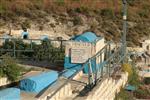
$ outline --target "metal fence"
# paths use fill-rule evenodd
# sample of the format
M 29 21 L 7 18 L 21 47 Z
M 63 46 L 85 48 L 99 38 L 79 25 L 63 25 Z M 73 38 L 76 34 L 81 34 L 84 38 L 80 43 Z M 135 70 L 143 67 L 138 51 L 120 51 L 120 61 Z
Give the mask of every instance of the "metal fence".
M 22 59 L 35 59 L 37 58 L 42 59 L 44 60 L 54 58 L 52 59 L 57 58 L 57 60 L 61 60 L 62 58 L 61 56 L 61 59 L 58 59 L 60 58 L 55 56 L 63 55 L 65 51 L 64 50 L 64 46 L 65 40 L 52 40 L 46 39 L 48 40 L 34 39 L 23 39 L 9 38 L 5 39 L 7 38 L 0 38 L 0 55 L 2 59 L 4 54 L 5 56 L 6 54 L 12 57 Z

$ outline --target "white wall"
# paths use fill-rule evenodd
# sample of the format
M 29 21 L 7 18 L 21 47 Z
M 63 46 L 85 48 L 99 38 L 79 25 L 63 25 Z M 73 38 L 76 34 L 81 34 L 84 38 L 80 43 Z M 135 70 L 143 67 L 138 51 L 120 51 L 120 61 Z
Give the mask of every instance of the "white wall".
M 6 85 L 10 83 L 10 82 L 6 77 L 2 77 L 1 79 L 0 77 L 0 86 Z

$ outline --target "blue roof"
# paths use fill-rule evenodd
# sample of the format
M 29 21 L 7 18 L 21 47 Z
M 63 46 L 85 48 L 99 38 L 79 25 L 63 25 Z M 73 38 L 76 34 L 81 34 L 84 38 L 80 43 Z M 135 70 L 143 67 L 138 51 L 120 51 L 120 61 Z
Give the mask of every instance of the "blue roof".
M 86 32 L 73 38 L 73 40 L 77 41 L 90 42 L 95 42 L 95 41 L 98 37 L 94 34 L 96 33 L 90 32 Z

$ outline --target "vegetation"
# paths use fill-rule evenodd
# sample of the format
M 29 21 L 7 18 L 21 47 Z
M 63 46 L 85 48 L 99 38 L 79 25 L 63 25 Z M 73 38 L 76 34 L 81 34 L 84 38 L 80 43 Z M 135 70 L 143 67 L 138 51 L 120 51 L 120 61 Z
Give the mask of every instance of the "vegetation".
M 118 94 L 116 95 L 115 100 L 135 100 L 133 96 L 133 94 L 129 93 L 129 92 L 122 88 Z
M 144 86 L 140 86 L 142 87 L 138 87 L 140 88 L 138 89 L 134 92 L 134 96 L 139 99 L 149 99 L 150 97 L 150 90 L 147 88 L 145 87 L 144 89 Z
M 117 2 L 113 2 L 113 0 L 98 0 L 100 1 L 94 0 L 1 0 L 0 7 L 0 16 L 2 20 L 1 21 L 0 26 L 4 26 L 11 22 L 12 22 L 13 25 L 15 29 L 17 24 L 23 28 L 31 28 L 31 25 L 39 24 L 39 22 L 42 23 L 46 23 L 51 22 L 47 19 L 49 15 L 54 15 L 58 21 L 60 21 L 64 24 L 65 24 L 69 21 L 71 21 L 67 19 L 72 19 L 74 26 L 85 25 L 85 21 L 84 23 L 79 16 L 79 14 L 84 15 L 84 19 L 94 18 L 98 21 L 99 25 L 95 28 L 95 27 L 90 30 L 95 31 L 96 31 L 98 35 L 102 35 L 101 34 L 110 40 L 112 39 L 116 41 L 120 41 L 120 35 L 122 28 L 122 9 L 121 0 L 117 0 Z M 128 42 L 127 42 L 129 46 L 139 45 L 141 41 L 140 38 L 142 37 L 146 38 L 150 31 L 149 27 L 150 27 L 149 21 L 150 15 L 150 1 L 148 0 L 127 0 L 128 4 L 129 4 L 128 8 L 128 20 L 130 23 L 128 26 L 128 31 L 127 38 Z M 40 26 L 44 26 L 43 24 L 39 26 L 41 31 L 43 28 Z M 104 24 L 107 23 L 109 24 Z
M 108 18 L 113 19 L 114 17 L 114 13 L 112 9 L 107 9 L 109 8 L 105 9 L 107 8 L 101 10 L 101 15 Z
M 1 60 L 0 67 L 0 77 L 4 77 L 5 76 L 6 78 L 7 76 L 10 81 L 14 81 L 18 79 L 21 74 L 23 70 L 20 66 L 17 65 L 16 61 L 12 58 L 8 56 L 4 56 L 4 58 L 5 59 Z
M 136 90 L 131 92 L 124 89 L 121 89 L 121 91 L 119 93 L 118 95 L 117 93 L 116 100 L 134 100 L 135 98 L 142 99 L 146 99 L 150 98 L 150 93 L 149 88 L 145 85 L 149 84 L 149 78 L 145 78 L 144 80 L 140 80 L 140 77 L 138 76 L 137 69 L 135 66 L 135 63 L 131 64 L 133 65 L 127 64 L 123 64 L 123 66 L 122 66 L 124 71 L 128 72 L 129 74 L 128 80 L 128 84 L 129 84 L 135 87 L 136 89 Z
M 26 29 L 31 27 L 31 24 L 29 20 L 25 20 L 21 25 L 22 29 Z
M 129 77 L 133 74 L 132 67 L 131 65 L 126 63 L 127 64 L 123 64 L 122 67 L 123 71 L 128 72 L 129 76 Z
M 137 89 L 140 85 L 140 79 L 137 72 L 137 68 L 134 66 L 130 67 L 132 68 L 132 75 L 129 77 L 128 82 L 129 84 L 135 86 Z
M 15 49 L 18 50 L 29 50 L 31 51 L 27 52 L 15 52 L 15 56 L 21 58 L 31 58 L 38 61 L 44 60 L 48 60 L 50 62 L 55 62 L 61 60 L 63 61 L 64 57 L 64 50 L 63 46 L 62 49 L 59 45 L 59 47 L 54 47 L 50 41 L 48 40 L 46 40 L 42 41 L 42 44 L 38 45 L 34 43 L 32 43 L 32 47 L 33 48 L 31 49 L 31 45 L 31 44 L 27 43 L 25 43 L 21 40 L 15 40 L 13 41 L 6 40 L 2 46 L 1 49 L 9 49 L 14 50 L 14 41 L 15 41 Z M 3 51 L 2 53 L 1 51 L 1 56 L 5 54 L 7 54 L 11 56 L 14 56 L 14 52 L 13 51 L 9 52 Z M 32 50 L 33 50 L 32 52 L 31 50 Z
M 37 45 L 34 49 L 33 47 L 34 51 L 34 53 L 33 57 L 37 60 L 41 60 L 39 61 L 43 60 L 47 60 L 51 62 L 54 62 L 58 60 L 63 60 L 64 58 L 64 48 L 60 48 L 54 47 L 50 41 L 46 40 L 41 42 L 43 43 L 41 45 Z M 40 48 L 42 49 L 39 49 Z
M 77 17 L 74 17 L 73 23 L 75 24 L 73 25 L 78 25 L 82 24 L 82 20 L 79 16 L 75 16 Z
M 146 77 L 148 78 L 144 78 L 144 83 L 148 85 L 150 84 L 150 77 Z

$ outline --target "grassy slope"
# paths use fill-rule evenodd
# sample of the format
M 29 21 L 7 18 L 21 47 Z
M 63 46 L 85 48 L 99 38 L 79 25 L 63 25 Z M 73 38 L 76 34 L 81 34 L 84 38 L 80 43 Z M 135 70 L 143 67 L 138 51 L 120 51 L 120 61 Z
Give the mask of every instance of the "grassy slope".
M 40 18 L 45 19 L 45 16 L 47 16 L 51 14 L 55 14 L 57 16 L 64 16 L 64 13 L 66 13 L 77 22 L 79 22 L 75 24 L 81 24 L 80 21 L 75 15 L 80 13 L 81 14 L 85 15 L 87 17 L 95 17 L 96 19 L 99 23 L 99 25 L 95 25 L 95 23 L 92 23 L 92 27 L 91 30 L 97 30 L 106 33 L 111 33 L 109 34 L 105 34 L 108 40 L 114 38 L 115 40 L 119 40 L 120 35 L 119 31 L 115 31 L 117 30 L 121 30 L 122 29 L 121 10 L 121 1 L 115 0 L 0 0 L 0 14 L 1 20 L 0 27 L 6 24 L 11 21 L 13 23 L 17 23 L 17 18 L 21 16 L 24 17 L 28 18 L 30 20 L 39 20 Z M 129 2 L 128 12 L 129 28 L 127 38 L 128 42 L 129 40 L 129 45 L 135 44 L 138 45 L 141 37 L 144 37 L 150 34 L 150 5 L 150 0 L 128 0 Z M 63 17 L 64 22 L 68 21 L 66 17 Z M 116 3 L 112 2 L 116 1 Z

